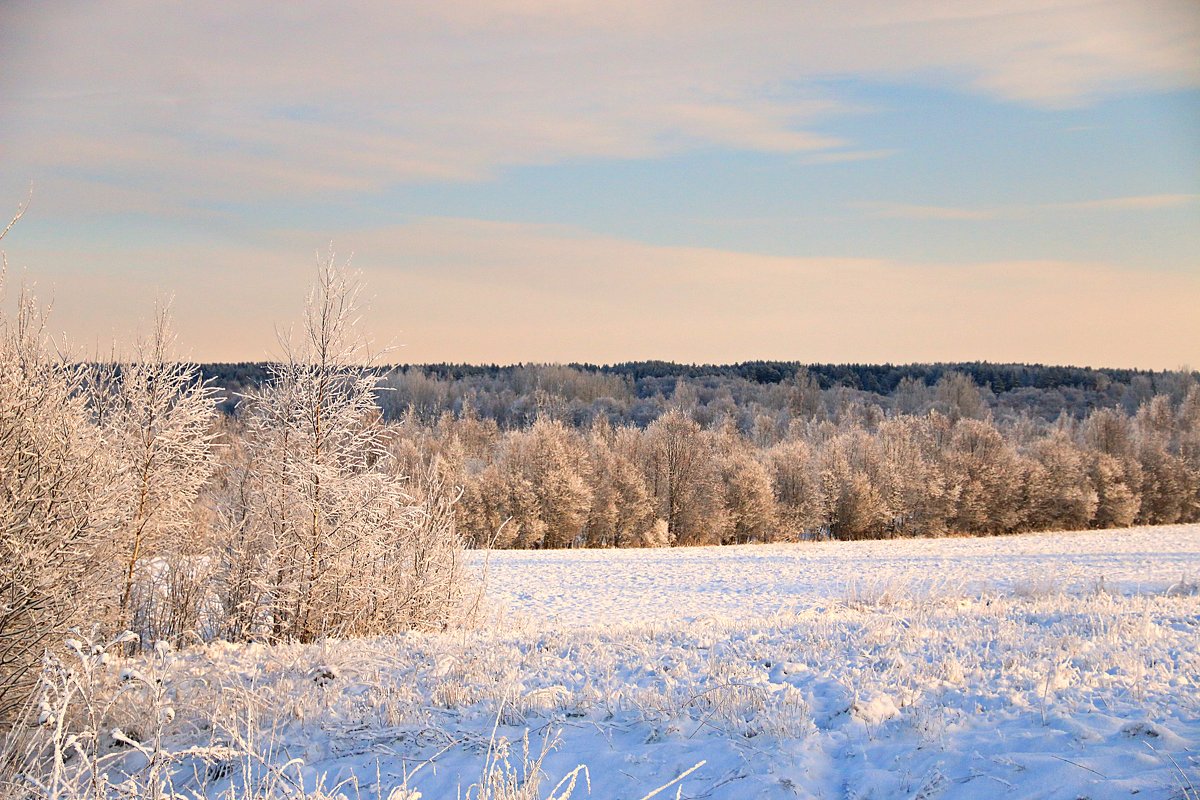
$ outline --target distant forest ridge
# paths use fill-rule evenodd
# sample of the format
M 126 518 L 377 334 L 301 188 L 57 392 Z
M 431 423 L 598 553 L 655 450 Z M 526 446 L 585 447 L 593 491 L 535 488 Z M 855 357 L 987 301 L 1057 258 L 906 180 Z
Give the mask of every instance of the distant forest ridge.
M 527 427 L 543 415 L 586 429 L 601 415 L 614 425 L 648 426 L 672 407 L 685 407 L 704 426 L 726 417 L 748 432 L 759 415 L 795 414 L 803 406 L 805 414 L 836 418 L 848 407 L 875 407 L 886 415 L 923 413 L 946 404 L 938 399 L 947 380 L 965 381 L 977 388 L 980 402 L 999 421 L 1030 417 L 1052 422 L 1062 414 L 1079 419 L 1100 408 L 1118 408 L 1129 415 L 1158 393 L 1179 402 L 1200 375 L 1191 371 L 1163 371 L 977 362 L 920 364 L 808 364 L 792 361 L 754 361 L 725 365 L 701 365 L 644 360 L 603 366 L 583 363 L 496 365 L 442 364 L 388 365 L 371 368 L 380 375 L 377 401 L 387 420 L 406 418 L 432 423 L 445 413 L 460 416 L 468 411 L 508 429 Z M 200 365 L 202 376 L 223 391 L 222 410 L 234 415 L 241 395 L 270 382 L 273 368 L 270 362 Z
M 1180 376 L 1180 371 L 1084 367 L 1018 363 L 964 362 L 893 364 L 811 364 L 798 361 L 749 361 L 730 364 L 686 364 L 666 361 L 650 360 L 601 365 L 576 362 L 560 365 L 534 363 L 509 365 L 452 363 L 400 364 L 377 367 L 380 372 L 420 372 L 431 378 L 443 380 L 459 380 L 475 377 L 502 377 L 517 371 L 546 366 L 564 366 L 578 371 L 627 377 L 635 382 L 647 378 L 736 378 L 759 384 L 777 384 L 793 378 L 803 369 L 816 379 L 821 389 L 843 387 L 886 395 L 891 394 L 904 378 L 917 379 L 932 387 L 948 371 L 968 375 L 976 385 L 998 393 L 1024 388 L 1052 389 L 1065 387 L 1092 390 L 1103 390 L 1113 383 L 1128 385 L 1138 376 L 1152 381 L 1159 376 Z M 206 379 L 243 386 L 261 385 L 270 379 L 271 362 L 203 363 L 199 367 Z M 1200 372 L 1186 371 L 1184 375 L 1200 378 Z

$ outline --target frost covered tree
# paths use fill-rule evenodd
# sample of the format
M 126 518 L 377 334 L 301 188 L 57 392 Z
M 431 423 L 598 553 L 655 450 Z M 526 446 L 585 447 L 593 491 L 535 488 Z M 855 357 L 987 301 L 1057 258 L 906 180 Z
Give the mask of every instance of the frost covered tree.
M 1137 521 L 1144 524 L 1170 524 L 1188 519 L 1191 504 L 1189 495 L 1190 473 L 1184 460 L 1173 453 L 1156 437 L 1148 437 L 1139 444 L 1138 456 L 1141 479 L 1139 489 L 1140 503 Z
M 822 415 L 823 410 L 822 403 L 822 393 L 817 379 L 805 368 L 800 368 L 787 385 L 788 407 L 793 417 L 804 422 Z
M 1085 444 L 1092 449 L 1120 460 L 1129 460 L 1136 456 L 1136 444 L 1133 424 L 1129 417 L 1113 409 L 1098 409 L 1090 414 L 1082 427 L 1081 434 Z
M 1030 459 L 1026 462 L 1025 487 L 1025 526 L 1035 530 L 1086 528 L 1095 515 L 1099 497 L 1088 476 L 1088 462 L 1084 454 L 1066 435 L 1058 434 L 1040 441 L 1031 448 Z
M 870 478 L 872 451 L 870 437 L 860 429 L 851 429 L 832 438 L 822 447 L 820 473 L 824 503 L 824 522 L 831 536 L 840 539 L 878 538 L 883 533 L 888 515 L 885 499 Z
M 811 448 L 803 439 L 789 438 L 769 450 L 766 455 L 768 468 L 778 506 L 778 516 L 784 538 L 793 539 L 809 538 L 822 524 L 823 501 L 816 459 Z
M 510 468 L 516 470 L 531 488 L 536 499 L 536 513 L 542 524 L 542 540 L 528 545 L 549 548 L 569 547 L 581 543 L 592 500 L 592 490 L 587 479 L 590 468 L 587 461 L 587 452 L 582 436 L 557 420 L 539 417 L 529 430 L 515 434 L 510 440 L 507 458 Z
M 1137 521 L 1148 524 L 1161 524 L 1178 522 L 1194 518 L 1197 510 L 1194 472 L 1181 454 L 1179 421 L 1168 395 L 1158 394 L 1140 406 L 1133 420 L 1136 435 L 1137 457 L 1141 474 L 1139 493 L 1141 500 Z
M 967 374 L 952 371 L 947 373 L 940 378 L 934 388 L 935 405 L 954 422 L 961 419 L 983 419 L 987 416 L 988 408 L 980 389 Z
M 643 465 L 656 499 L 658 516 L 666 521 L 668 538 L 671 544 L 719 544 L 724 523 L 724 515 L 711 452 L 711 442 L 699 425 L 680 408 L 673 408 L 657 420 L 646 430 Z
M 215 626 L 215 636 L 234 641 L 244 641 L 265 637 L 270 618 L 271 602 L 269 575 L 270 543 L 262 528 L 261 487 L 256 481 L 242 421 L 227 418 L 222 424 L 218 440 L 221 456 L 205 498 L 205 504 L 210 510 L 210 540 L 215 562 L 213 578 L 221 611 Z
M 1138 458 L 1136 433 L 1131 419 L 1115 409 L 1106 408 L 1093 411 L 1081 425 L 1079 431 L 1080 440 L 1090 453 L 1088 469 L 1092 486 L 1097 494 L 1097 506 L 1093 524 L 1097 527 L 1122 527 L 1134 524 L 1141 506 L 1140 488 L 1142 481 L 1142 469 Z
M 116 574 L 117 627 L 136 630 L 146 640 L 181 637 L 185 632 L 183 622 L 196 614 L 177 607 L 184 598 L 195 600 L 199 594 L 191 570 L 205 559 L 204 544 L 194 541 L 196 502 L 216 463 L 212 443 L 216 420 L 215 391 L 203 383 L 196 366 L 175 360 L 167 308 L 158 309 L 151 337 L 136 344 L 130 359 L 121 364 L 109 380 L 98 381 L 92 395 L 93 411 L 119 476 L 115 486 L 122 500 L 113 545 Z
M 991 423 L 973 419 L 961 419 L 953 427 L 944 451 L 944 468 L 958 496 L 953 516 L 947 521 L 951 532 L 968 533 L 1006 533 L 1020 529 L 1023 518 L 1021 503 L 1021 464 L 1016 452 Z
M 902 414 L 909 415 L 924 414 L 933 402 L 933 393 L 931 389 L 923 380 L 909 376 L 905 376 L 899 382 L 892 394 L 893 407 Z
M 1087 462 L 1088 477 L 1096 494 L 1096 507 L 1092 522 L 1094 527 L 1101 528 L 1124 527 L 1132 525 L 1137 515 L 1140 505 L 1140 498 L 1128 479 L 1125 468 L 1117 458 L 1102 452 L 1091 452 Z
M 479 547 L 540 547 L 545 537 L 545 524 L 538 512 L 538 498 L 531 483 L 522 475 L 502 462 L 490 464 L 467 479 L 458 509 L 459 518 L 464 529 L 470 532 L 475 545 Z
M 368 359 L 365 342 L 356 330 L 360 281 L 330 255 L 319 262 L 317 280 L 306 307 L 303 331 L 298 342 L 284 337 L 285 360 L 274 368 L 271 383 L 243 399 L 247 464 L 245 485 L 233 482 L 246 499 L 245 520 L 232 527 L 245 543 L 237 553 L 254 559 L 254 575 L 246 580 L 260 589 L 273 638 L 309 641 L 325 636 L 376 633 L 407 626 L 438 627 L 449 622 L 460 581 L 459 543 L 451 512 L 436 496 L 420 504 L 406 491 L 405 479 L 392 468 L 386 433 L 375 398 L 377 377 L 363 365 Z M 244 565 L 227 562 L 225 574 L 237 574 Z M 226 515 L 237 520 L 240 511 Z
M 726 526 L 720 543 L 742 543 L 771 541 L 777 538 L 779 525 L 778 510 L 770 473 L 731 423 L 727 422 L 717 435 L 716 450 L 719 483 L 725 514 Z
M 593 488 L 592 499 L 585 528 L 586 544 L 590 547 L 633 547 L 666 545 L 665 524 L 659 526 L 655 513 L 653 500 L 643 475 L 628 454 L 628 439 L 639 434 L 628 428 L 615 432 L 605 417 L 599 417 L 593 424 L 588 438 L 589 460 L 592 470 L 590 481 Z
M 70 627 L 78 623 L 80 612 L 102 596 L 101 576 L 94 563 L 107 556 L 106 546 L 115 527 L 118 499 L 113 487 L 116 470 L 99 430 L 92 422 L 85 395 L 87 372 L 83 366 L 64 360 L 49 344 L 43 314 L 31 292 L 22 288 L 15 299 L 15 313 L 9 313 L 7 303 L 0 304 L 0 727 L 25 700 L 31 684 L 31 673 L 46 648 L 58 647 Z M 0 301 L 4 300 L 7 263 L 0 270 Z
M 874 439 L 876 450 L 874 479 L 886 505 L 889 531 L 896 535 L 939 535 L 945 533 L 947 522 L 958 499 L 958 493 L 941 466 L 937 442 L 941 420 L 936 415 L 923 417 L 903 416 L 890 419 L 880 425 Z

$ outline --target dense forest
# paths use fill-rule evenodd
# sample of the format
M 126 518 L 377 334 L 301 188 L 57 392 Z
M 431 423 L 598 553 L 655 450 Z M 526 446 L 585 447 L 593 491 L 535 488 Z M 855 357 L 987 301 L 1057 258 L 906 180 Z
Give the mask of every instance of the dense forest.
M 1200 374 L 1192 371 L 1155 371 L 979 362 L 899 365 L 843 364 L 811 364 L 759 361 L 728 365 L 689 365 L 649 360 L 611 365 L 483 365 L 449 364 L 401 365 L 373 370 L 383 378 L 381 406 L 391 419 L 412 412 L 429 421 L 447 411 L 459 415 L 467 406 L 504 428 L 528 426 L 548 403 L 555 405 L 554 413 L 578 427 L 586 427 L 600 414 L 616 425 L 647 425 L 669 408 L 677 391 L 692 396 L 697 405 L 715 404 L 713 413 L 726 413 L 732 404 L 744 428 L 762 409 L 779 411 L 787 406 L 785 386 L 802 375 L 822 390 L 838 390 L 823 403 L 836 405 L 852 399 L 888 410 L 907 411 L 948 372 L 966 375 L 977 385 L 994 413 L 1004 416 L 1026 414 L 1053 421 L 1062 413 L 1081 418 L 1096 408 L 1120 406 L 1129 414 L 1159 392 L 1179 398 Z M 223 393 L 222 409 L 233 414 L 238 394 L 261 386 L 270 379 L 272 364 L 265 362 L 199 365 L 200 373 Z
M 1200 391 L 1194 371 L 1152 372 L 1009 364 L 828 365 L 764 362 L 709 367 L 644 361 L 620 365 L 410 366 L 378 371 L 377 403 L 391 430 L 392 448 L 409 474 L 433 474 L 462 493 L 454 508 L 459 530 L 476 546 L 522 547 L 637 546 L 1008 532 L 1175 522 L 1200 518 Z M 255 382 L 270 374 L 266 364 L 202 368 L 216 380 Z M 236 393 L 225 399 L 232 429 L 239 427 Z

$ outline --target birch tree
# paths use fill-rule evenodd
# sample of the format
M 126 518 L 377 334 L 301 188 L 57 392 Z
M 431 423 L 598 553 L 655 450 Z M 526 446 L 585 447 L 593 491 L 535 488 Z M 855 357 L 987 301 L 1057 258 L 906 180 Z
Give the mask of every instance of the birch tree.
M 376 633 L 410 624 L 437 626 L 448 622 L 454 597 L 448 590 L 445 602 L 432 609 L 420 581 L 433 580 L 435 571 L 457 570 L 459 542 L 448 508 L 435 498 L 420 504 L 406 491 L 404 478 L 393 470 L 385 431 L 375 399 L 377 377 L 370 369 L 366 342 L 357 331 L 361 281 L 331 255 L 319 261 L 316 284 L 308 299 L 301 337 L 281 337 L 286 359 L 275 368 L 269 385 L 245 398 L 246 440 L 252 482 L 249 526 L 258 540 L 263 574 L 255 579 L 266 587 L 272 637 L 308 641 L 325 636 Z
M 679 408 L 673 408 L 657 420 L 646 430 L 644 467 L 658 505 L 657 514 L 666 522 L 668 539 L 671 544 L 718 544 L 725 524 L 717 478 L 711 456 L 712 444 L 698 424 Z
M 180 638 L 184 631 L 162 624 L 164 591 L 179 597 L 189 571 L 189 561 L 197 562 L 206 544 L 193 541 L 196 527 L 195 508 L 201 490 L 215 467 L 212 439 L 215 434 L 216 403 L 214 390 L 203 382 L 196 366 L 175 360 L 168 308 L 158 308 L 151 336 L 136 345 L 129 359 L 120 365 L 113 380 L 102 382 L 92 401 L 102 434 L 121 475 L 117 485 L 122 498 L 115 548 L 118 626 L 147 636 Z M 178 610 L 165 609 L 168 617 Z

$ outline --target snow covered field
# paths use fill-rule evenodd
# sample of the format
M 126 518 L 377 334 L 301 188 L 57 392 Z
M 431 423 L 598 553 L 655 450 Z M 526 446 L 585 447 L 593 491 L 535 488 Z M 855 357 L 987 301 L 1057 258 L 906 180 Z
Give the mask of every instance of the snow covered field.
M 487 562 L 489 594 L 514 612 L 566 626 L 640 624 L 730 615 L 743 618 L 812 607 L 845 598 L 855 587 L 876 591 L 887 588 L 904 596 L 978 594 L 982 592 L 1021 593 L 1051 588 L 1077 595 L 1102 580 L 1107 588 L 1126 594 L 1160 593 L 1182 578 L 1200 578 L 1200 526 L 1186 525 L 997 537 L 864 541 L 643 550 L 501 551 L 493 553 Z
M 707 798 L 1197 798 L 1200 790 L 1200 525 L 996 538 L 830 543 L 639 551 L 500 552 L 489 556 L 482 623 L 479 629 L 301 646 L 212 645 L 175 654 L 164 669 L 175 715 L 166 728 L 176 791 L 212 796 L 297 787 L 362 798 L 544 797 L 579 765 L 573 797 L 639 798 L 704 762 L 657 797 Z M 500 783 L 523 781 L 548 739 L 555 744 L 541 759 L 541 793 L 503 794 Z M 149 730 L 153 703 L 139 707 Z M 185 747 L 225 747 L 188 756 Z

